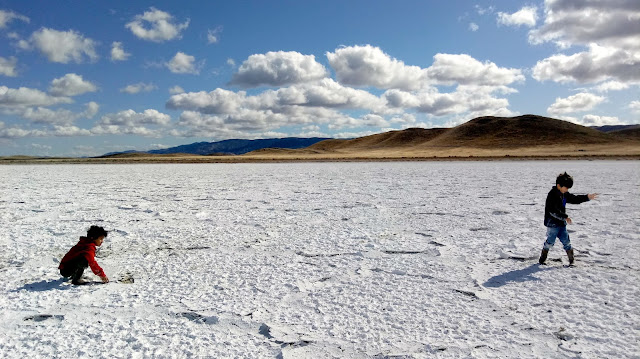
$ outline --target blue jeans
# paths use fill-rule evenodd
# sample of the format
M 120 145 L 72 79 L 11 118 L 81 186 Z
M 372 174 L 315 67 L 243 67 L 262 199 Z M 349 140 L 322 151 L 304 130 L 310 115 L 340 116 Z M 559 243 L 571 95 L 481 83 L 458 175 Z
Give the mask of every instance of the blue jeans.
M 556 238 L 559 238 L 565 250 L 569 250 L 572 249 L 568 232 L 565 226 L 561 226 L 557 227 L 547 227 L 547 238 L 544 244 L 543 248 L 548 250 L 555 244 Z

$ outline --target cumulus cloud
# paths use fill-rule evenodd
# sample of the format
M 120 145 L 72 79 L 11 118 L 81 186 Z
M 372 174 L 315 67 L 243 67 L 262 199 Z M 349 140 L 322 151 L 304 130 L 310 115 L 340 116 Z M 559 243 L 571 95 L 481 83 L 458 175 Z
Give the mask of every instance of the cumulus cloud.
M 131 54 L 126 52 L 123 48 L 121 42 L 114 42 L 112 43 L 111 54 L 111 61 L 123 61 L 127 60 L 130 56 Z
M 434 57 L 434 63 L 426 71 L 427 76 L 433 81 L 437 83 L 450 85 L 456 83 L 466 85 L 476 85 L 499 86 L 507 85 L 526 80 L 520 69 L 501 68 L 491 62 L 487 62 L 483 63 L 466 54 L 453 55 L 451 54 L 436 54 Z
M 632 101 L 629 105 L 628 107 L 634 112 L 636 113 L 640 113 L 640 101 Z
M 172 15 L 166 12 L 151 7 L 150 10 L 145 12 L 141 15 L 136 15 L 133 21 L 126 24 L 126 27 L 137 37 L 141 39 L 156 42 L 162 42 L 181 38 L 181 32 L 187 28 L 189 24 L 189 18 L 183 24 L 175 23 Z
M 336 72 L 337 80 L 346 85 L 357 86 L 371 86 L 384 89 L 396 89 L 408 91 L 423 89 L 435 84 L 450 85 L 456 84 L 467 85 L 502 86 L 524 81 L 524 77 L 519 69 L 502 68 L 491 62 L 483 63 L 466 54 L 436 54 L 432 65 L 425 69 L 415 66 L 407 66 L 403 62 L 391 57 L 378 48 L 367 45 L 341 48 L 332 53 L 326 53 L 330 63 Z
M 617 0 L 613 1 L 605 0 L 583 1 L 561 0 L 545 1 L 545 22 L 541 27 L 531 31 L 529 35 L 529 41 L 535 44 L 552 41 L 561 42 L 561 46 L 582 45 L 593 43 L 616 48 L 639 49 L 640 44 L 637 40 L 640 30 L 638 23 L 640 19 L 640 7 L 636 0 Z
M 263 86 L 280 86 L 308 82 L 324 78 L 328 75 L 326 68 L 315 60 L 315 56 L 311 55 L 304 55 L 297 52 L 288 52 L 281 51 L 277 52 L 269 52 L 265 54 L 256 54 L 252 55 L 239 67 L 238 71 L 234 74 L 230 84 L 247 88 Z
M 437 89 L 433 88 L 427 90 L 415 92 L 407 92 L 399 90 L 389 90 L 383 94 L 383 98 L 387 101 L 388 106 L 403 109 L 413 109 L 419 112 L 435 116 L 439 116 L 463 114 L 468 114 L 472 117 L 483 115 L 510 116 L 515 114 L 508 109 L 509 103 L 507 99 L 494 97 L 494 88 L 489 86 L 459 85 L 454 93 L 440 93 Z
M 146 126 L 165 126 L 169 125 L 171 119 L 169 115 L 164 114 L 153 109 L 148 109 L 141 113 L 136 112 L 130 109 L 121 112 L 104 115 L 91 131 L 92 134 L 101 135 L 109 134 L 118 135 L 130 134 L 148 137 L 156 137 L 160 135 L 160 130 L 147 128 Z
M 17 65 L 17 59 L 14 57 L 9 57 L 8 59 L 0 56 L 0 75 L 2 75 L 10 77 L 16 77 L 17 75 L 16 67 Z
M 219 26 L 214 29 L 209 29 L 207 35 L 207 40 L 208 44 L 215 44 L 219 42 L 219 38 L 220 34 L 222 31 L 222 26 Z
M 179 74 L 198 74 L 200 71 L 199 67 L 203 64 L 196 64 L 194 56 L 188 55 L 182 52 L 177 52 L 175 56 L 168 62 L 165 65 L 171 72 Z
M 479 30 L 479 26 L 475 23 L 474 24 L 473 22 L 469 24 L 469 30 L 473 32 L 477 32 L 475 31 Z
M 501 12 L 497 13 L 497 20 L 498 24 L 509 26 L 524 26 L 533 27 L 536 25 L 538 17 L 536 7 L 523 7 L 522 9 L 512 14 Z
M 585 126 L 597 126 L 614 125 L 618 125 L 622 123 L 617 117 L 602 116 L 594 115 L 585 115 L 579 123 Z
M 9 23 L 14 20 L 19 20 L 27 23 L 31 22 L 29 18 L 23 15 L 21 15 L 12 11 L 0 10 L 0 29 L 2 29 L 6 28 Z
M 609 81 L 600 84 L 594 88 L 595 90 L 596 91 L 601 92 L 618 91 L 628 89 L 630 86 L 630 84 L 624 83 L 617 81 Z
M 533 78 L 539 81 L 549 80 L 562 83 L 576 82 L 581 83 L 596 83 L 610 79 L 614 79 L 623 83 L 640 81 L 640 52 L 636 53 L 619 49 L 591 44 L 588 51 L 578 53 L 571 55 L 558 54 L 537 62 L 533 69 Z
M 52 80 L 49 90 L 50 94 L 57 96 L 77 96 L 89 92 L 93 92 L 97 91 L 97 87 L 93 83 L 84 80 L 82 76 L 72 73 L 70 73 L 60 78 Z
M 563 82 L 593 83 L 611 79 L 623 82 L 637 82 L 640 77 L 640 32 L 640 6 L 637 0 L 623 0 L 609 1 L 605 0 L 587 1 L 556 0 L 545 2 L 545 21 L 543 25 L 529 32 L 529 41 L 534 44 L 554 42 L 562 49 L 567 49 L 573 46 L 588 46 L 588 50 L 569 55 L 558 54 L 538 62 L 534 68 L 534 78 L 542 81 L 547 80 Z
M 556 98 L 556 101 L 547 110 L 548 113 L 553 115 L 589 111 L 599 104 L 606 100 L 606 98 L 589 93 L 578 93 L 580 94 L 573 95 L 566 98 Z
M 243 91 L 235 92 L 219 88 L 209 92 L 182 93 L 172 96 L 167 103 L 167 108 L 197 111 L 206 114 L 233 114 L 245 109 L 276 112 L 285 112 L 287 107 L 297 106 L 348 109 L 377 109 L 383 107 L 384 103 L 380 98 L 365 91 L 342 86 L 330 78 L 312 83 L 293 86 L 276 90 L 269 90 L 255 96 L 249 96 Z
M 183 88 L 181 86 L 175 85 L 177 86 L 174 86 L 169 89 L 169 93 L 173 95 L 176 94 L 184 93 L 185 92 Z
M 136 94 L 142 92 L 149 92 L 154 90 L 157 88 L 154 84 L 150 83 L 149 84 L 140 82 L 142 83 L 132 84 L 127 86 L 119 90 L 121 91 L 119 92 L 123 92 L 131 94 Z
M 5 86 L 0 86 L 0 107 L 17 107 L 40 106 L 48 106 L 63 103 L 72 103 L 73 101 L 71 98 L 62 96 L 53 96 L 36 89 L 21 87 L 17 89 L 9 88 Z
M 369 45 L 364 46 L 356 46 L 339 48 L 332 53 L 328 52 L 326 55 L 332 68 L 336 71 L 337 80 L 341 83 L 346 85 L 362 87 L 367 87 L 371 86 L 383 89 L 389 89 L 394 88 L 406 90 L 415 90 L 421 88 L 424 84 L 424 70 L 417 66 L 409 66 L 385 53 L 379 48 Z
M 87 109 L 81 113 L 77 113 L 64 109 L 59 109 L 53 110 L 45 107 L 27 108 L 22 111 L 19 116 L 33 123 L 58 125 L 59 126 L 69 126 L 79 119 L 84 118 L 92 118 L 97 112 L 99 107 L 97 103 L 91 102 L 86 105 Z
M 28 42 L 22 43 L 21 48 L 36 48 L 52 62 L 62 63 L 66 64 L 70 62 L 82 63 L 87 59 L 93 62 L 97 60 L 98 56 L 95 51 L 96 41 L 85 37 L 83 35 L 72 30 L 68 31 L 60 31 L 46 28 L 42 28 L 32 34 Z

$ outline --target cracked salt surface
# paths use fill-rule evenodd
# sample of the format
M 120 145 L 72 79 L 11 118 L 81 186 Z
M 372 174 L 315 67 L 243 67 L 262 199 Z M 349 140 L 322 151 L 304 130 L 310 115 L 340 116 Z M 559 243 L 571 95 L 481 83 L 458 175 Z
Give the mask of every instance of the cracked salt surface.
M 2 166 L 0 175 L 0 356 L 8 358 L 91 357 L 121 358 L 142 357 L 357 358 L 498 358 L 639 358 L 640 327 L 640 260 L 640 164 L 636 161 L 547 161 L 543 162 L 479 162 L 151 165 Z M 600 200 L 567 208 L 576 223 L 570 227 L 578 267 L 564 268 L 567 260 L 559 244 L 551 251 L 547 267 L 535 264 L 546 232 L 542 224 L 545 197 L 557 174 L 566 170 L 575 177 L 574 193 L 600 192 Z M 93 223 L 112 230 L 96 257 L 113 282 L 75 288 L 59 278 L 56 268 L 61 257 Z

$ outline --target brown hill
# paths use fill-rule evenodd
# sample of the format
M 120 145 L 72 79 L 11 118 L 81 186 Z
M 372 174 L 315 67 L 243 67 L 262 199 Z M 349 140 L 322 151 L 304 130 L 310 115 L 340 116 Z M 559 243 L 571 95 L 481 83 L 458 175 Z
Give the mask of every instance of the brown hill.
M 352 150 L 375 149 L 402 148 L 413 147 L 427 142 L 449 130 L 444 128 L 425 129 L 419 128 L 411 128 L 406 130 L 394 131 L 347 140 L 336 139 L 321 141 L 307 148 L 311 150 L 322 151 Z
M 640 125 L 636 125 L 636 126 L 626 128 L 621 130 L 616 130 L 608 133 L 616 137 L 625 139 L 634 140 L 640 140 Z
M 591 128 L 556 119 L 532 115 L 524 115 L 510 118 L 498 117 L 480 117 L 455 127 L 430 129 L 413 128 L 399 131 L 394 131 L 347 140 L 334 139 L 322 141 L 301 150 L 264 149 L 258 152 L 250 152 L 247 156 L 283 158 L 306 156 L 310 158 L 401 158 L 494 156 L 537 156 L 580 155 L 615 155 L 619 156 L 640 154 L 640 140 L 637 129 L 626 129 L 618 134 L 614 132 L 607 133 Z
M 497 117 L 480 117 L 455 127 L 425 145 L 429 147 L 466 147 L 485 148 L 526 147 L 550 145 L 566 145 L 603 144 L 612 143 L 618 141 L 615 137 L 597 130 L 565 121 L 533 115 L 525 115 L 511 118 Z

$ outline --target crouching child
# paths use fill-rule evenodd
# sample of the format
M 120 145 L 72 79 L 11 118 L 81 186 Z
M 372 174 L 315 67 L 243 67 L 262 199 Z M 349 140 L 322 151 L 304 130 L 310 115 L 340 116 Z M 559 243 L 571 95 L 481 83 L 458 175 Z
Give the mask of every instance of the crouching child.
M 110 282 L 103 270 L 98 264 L 95 259 L 96 247 L 100 247 L 108 233 L 104 228 L 97 226 L 91 226 L 87 233 L 87 237 L 81 237 L 78 243 L 69 250 L 62 259 L 59 266 L 60 274 L 66 278 L 71 278 L 72 284 L 77 285 L 87 284 L 88 282 L 82 280 L 82 274 L 87 267 L 90 267 L 94 274 L 100 277 L 103 283 Z
M 574 265 L 574 255 L 569 236 L 566 226 L 572 224 L 572 220 L 566 213 L 566 203 L 574 204 L 578 204 L 598 198 L 598 194 L 596 193 L 585 195 L 574 195 L 568 192 L 573 184 L 573 178 L 565 172 L 557 177 L 555 186 L 550 191 L 547 196 L 545 204 L 545 214 L 544 223 L 547 228 L 546 239 L 539 260 L 539 264 L 545 264 L 549 250 L 554 246 L 556 238 L 560 239 L 564 249 L 567 253 L 570 265 Z

